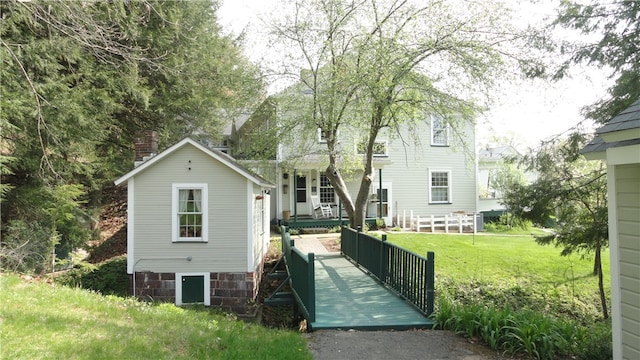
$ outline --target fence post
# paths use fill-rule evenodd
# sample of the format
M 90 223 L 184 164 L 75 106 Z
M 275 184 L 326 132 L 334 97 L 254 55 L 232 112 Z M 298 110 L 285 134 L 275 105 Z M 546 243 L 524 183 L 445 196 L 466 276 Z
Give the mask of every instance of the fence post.
M 314 268 L 315 268 L 314 260 L 315 258 L 314 253 L 308 253 L 308 279 L 307 277 L 308 285 L 308 304 L 309 322 L 315 322 L 315 272 Z
M 427 254 L 427 272 L 426 277 L 427 299 L 427 316 L 429 316 L 433 313 L 434 309 L 434 252 L 430 251 Z
M 355 258 L 356 264 L 360 265 L 359 258 L 359 236 L 362 230 L 362 228 L 361 226 L 357 226 L 357 231 L 355 237 Z
M 385 247 L 387 239 L 387 235 L 383 233 L 380 245 L 380 261 L 379 263 L 380 269 L 379 273 L 380 279 L 384 284 L 386 280 L 386 273 L 385 258 L 386 260 L 385 253 Z

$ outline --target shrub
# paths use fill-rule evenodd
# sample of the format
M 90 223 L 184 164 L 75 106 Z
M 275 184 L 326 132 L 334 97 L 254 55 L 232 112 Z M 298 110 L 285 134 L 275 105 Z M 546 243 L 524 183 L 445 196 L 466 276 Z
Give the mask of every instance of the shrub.
M 43 273 L 49 264 L 50 271 L 51 258 L 51 254 L 57 240 L 56 234 L 49 228 L 36 221 L 27 222 L 20 220 L 9 221 L 6 227 L 6 232 L 3 237 L 0 246 L 0 270 L 7 271 L 25 273 Z
M 96 291 L 104 295 L 108 295 L 127 296 L 129 292 L 129 278 L 126 271 L 126 256 L 122 256 L 104 262 L 96 266 L 90 264 L 84 263 L 78 268 L 69 271 L 62 275 L 56 277 L 55 281 L 61 284 L 74 287 L 79 287 Z
M 588 327 L 588 329 L 582 333 L 582 335 L 576 347 L 575 353 L 580 359 L 587 360 L 594 360 L 601 359 L 605 360 L 613 358 L 612 339 L 612 332 L 610 322 L 598 322 Z

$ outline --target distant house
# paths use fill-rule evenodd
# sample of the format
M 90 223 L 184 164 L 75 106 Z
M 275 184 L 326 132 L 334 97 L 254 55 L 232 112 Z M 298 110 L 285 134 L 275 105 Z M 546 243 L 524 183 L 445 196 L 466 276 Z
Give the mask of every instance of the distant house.
M 263 267 L 263 259 L 269 245 L 270 192 L 273 188 L 272 184 L 241 166 L 227 154 L 209 148 L 190 138 L 186 138 L 157 154 L 157 135 L 153 132 L 145 132 L 136 143 L 136 158 L 138 166 L 115 181 L 116 186 L 126 184 L 128 191 L 127 270 L 130 275 L 134 296 L 174 302 L 179 305 L 194 303 L 217 306 L 239 313 L 249 312 L 248 304 L 256 298 Z
M 477 187 L 473 150 L 475 146 L 475 127 L 471 124 L 460 125 L 455 134 L 444 119 L 423 113 L 425 119 L 412 128 L 406 127 L 399 129 L 400 136 L 385 129 L 378 135 L 374 152 L 373 164 L 376 177 L 372 185 L 366 216 L 370 218 L 383 218 L 388 226 L 396 225 L 403 215 L 442 215 L 458 212 L 472 213 L 476 211 Z M 254 147 L 257 142 L 255 137 L 268 132 L 268 127 L 277 127 L 281 116 L 288 112 L 279 103 L 289 101 L 281 96 L 268 98 L 257 111 L 237 129 L 234 157 L 251 160 L 257 151 L 266 151 L 270 162 L 262 163 L 260 172 L 276 183 L 276 187 L 272 194 L 272 213 L 278 220 L 301 219 L 312 219 L 318 216 L 315 209 L 313 198 L 318 197 L 321 204 L 332 207 L 332 217 L 347 216 L 345 212 L 340 213 L 340 200 L 324 173 L 327 166 L 326 140 L 319 128 L 309 128 L 308 123 L 301 122 L 298 128 L 289 130 L 297 135 L 293 141 L 273 141 L 270 148 L 261 150 Z M 343 126 L 338 132 L 340 156 L 343 162 L 357 163 L 363 158 L 361 137 L 359 131 Z M 354 171 L 346 177 L 347 186 L 354 200 L 359 187 L 362 171 Z M 412 135 L 418 135 L 419 143 L 412 141 Z
M 517 159 L 523 157 L 512 145 L 505 145 L 503 146 L 479 149 L 478 154 L 478 202 L 477 211 L 483 213 L 485 220 L 491 218 L 496 218 L 503 214 L 506 210 L 504 206 L 501 202 L 503 196 L 497 183 L 499 181 L 498 177 L 501 170 L 508 166 L 508 160 L 513 158 Z M 535 174 L 522 172 L 523 179 L 530 182 L 535 180 Z
M 597 130 L 595 139 L 583 149 L 583 153 L 589 160 L 605 160 L 607 164 L 610 258 L 613 347 L 613 359 L 640 359 L 640 98 L 628 108 L 613 118 L 608 123 Z

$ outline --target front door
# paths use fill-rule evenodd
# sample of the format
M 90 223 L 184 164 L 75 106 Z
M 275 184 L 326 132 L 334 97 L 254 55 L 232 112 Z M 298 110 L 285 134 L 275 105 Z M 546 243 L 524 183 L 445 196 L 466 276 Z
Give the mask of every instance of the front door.
M 308 200 L 308 177 L 306 173 L 298 173 L 294 179 L 295 185 L 295 199 L 296 205 L 297 215 L 310 215 L 310 203 Z
M 374 186 L 375 191 L 377 195 L 378 203 L 376 203 L 376 208 L 375 213 L 377 218 L 383 218 L 386 226 L 392 226 L 393 222 L 391 192 L 391 183 L 387 182 L 382 182 L 382 190 L 379 189 L 379 185 L 377 182 Z M 380 212 L 382 208 L 382 214 Z

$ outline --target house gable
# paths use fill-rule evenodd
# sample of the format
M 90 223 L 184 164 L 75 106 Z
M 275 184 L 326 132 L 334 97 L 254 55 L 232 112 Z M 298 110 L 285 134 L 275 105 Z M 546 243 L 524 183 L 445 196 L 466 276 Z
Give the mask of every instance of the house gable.
M 188 144 L 196 148 L 205 154 L 223 164 L 252 182 L 258 185 L 268 187 L 273 187 L 275 186 L 258 175 L 253 173 L 247 169 L 243 167 L 232 158 L 226 154 L 209 148 L 190 138 L 186 138 L 177 143 L 155 156 L 121 177 L 115 181 L 115 185 L 119 185 L 131 178 L 160 162 L 163 158 L 168 156 L 177 150 Z

